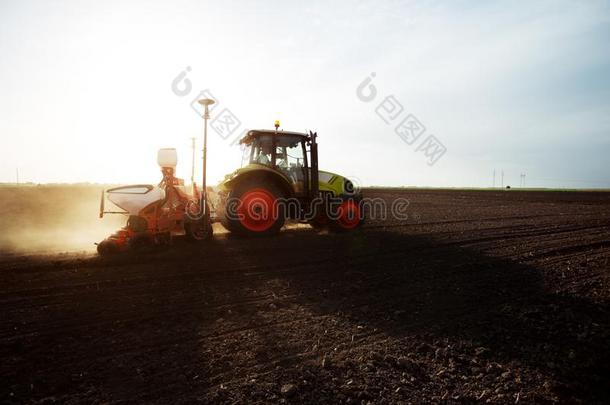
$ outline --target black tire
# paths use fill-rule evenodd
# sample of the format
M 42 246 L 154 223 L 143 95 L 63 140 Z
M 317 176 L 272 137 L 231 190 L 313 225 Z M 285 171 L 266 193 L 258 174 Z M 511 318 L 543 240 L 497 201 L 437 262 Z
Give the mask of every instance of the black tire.
M 173 238 L 171 232 L 169 232 L 165 233 L 159 234 L 154 237 L 154 245 L 160 248 L 166 248 L 170 247 L 173 243 Z
M 111 241 L 107 240 L 104 240 L 98 244 L 97 247 L 97 251 L 100 256 L 106 256 L 118 253 L 119 251 L 117 244 Z
M 140 252 L 152 249 L 154 245 L 154 240 L 149 234 L 145 233 L 139 233 L 141 234 L 136 234 L 129 239 L 128 243 L 129 251 Z
M 213 224 L 209 223 L 204 235 L 203 230 L 203 226 L 202 221 L 185 221 L 184 226 L 186 239 L 191 242 L 198 242 L 211 239 L 213 236 L 213 230 L 212 225 Z
M 250 182 L 243 182 L 235 187 L 229 194 L 226 200 L 221 202 L 219 209 L 220 219 L 223 226 L 230 232 L 241 236 L 250 237 L 257 237 L 274 235 L 278 233 L 285 223 L 285 217 L 284 206 L 276 202 L 285 196 L 280 188 L 270 181 L 255 180 Z M 249 193 L 253 193 L 257 192 L 260 190 L 269 195 L 269 200 L 262 201 L 266 204 L 272 200 L 274 207 L 269 207 L 267 213 L 274 214 L 266 217 L 263 212 L 263 217 L 268 219 L 262 221 L 261 229 L 255 229 L 255 221 L 249 221 L 250 218 L 243 218 L 236 217 L 238 207 L 243 203 L 242 197 L 248 197 Z

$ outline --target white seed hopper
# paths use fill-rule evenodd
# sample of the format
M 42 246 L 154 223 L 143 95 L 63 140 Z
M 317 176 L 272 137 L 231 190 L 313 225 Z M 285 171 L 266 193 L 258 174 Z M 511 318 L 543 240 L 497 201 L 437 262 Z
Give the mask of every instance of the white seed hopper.
M 129 185 L 106 190 L 108 200 L 131 215 L 137 215 L 142 209 L 151 204 L 165 199 L 165 191 L 158 187 L 150 185 Z

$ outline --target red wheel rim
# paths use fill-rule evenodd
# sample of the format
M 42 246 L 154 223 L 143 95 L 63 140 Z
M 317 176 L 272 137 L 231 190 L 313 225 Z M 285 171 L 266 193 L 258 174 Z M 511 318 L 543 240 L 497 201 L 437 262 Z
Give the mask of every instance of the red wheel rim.
M 361 218 L 360 213 L 360 209 L 359 204 L 352 200 L 345 200 L 341 205 L 338 210 L 339 216 L 337 222 L 342 228 L 347 229 L 352 229 L 358 226 Z
M 244 228 L 254 232 L 263 232 L 271 228 L 277 219 L 277 207 L 274 195 L 265 189 L 253 189 L 246 192 L 241 196 L 239 205 L 237 209 L 240 222 Z

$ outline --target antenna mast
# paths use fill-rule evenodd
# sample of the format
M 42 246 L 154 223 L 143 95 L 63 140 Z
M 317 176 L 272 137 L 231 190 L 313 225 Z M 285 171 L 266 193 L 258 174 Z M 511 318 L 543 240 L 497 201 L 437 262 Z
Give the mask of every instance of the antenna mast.
M 211 99 L 201 99 L 197 102 L 204 106 L 204 112 L 203 116 L 204 122 L 203 155 L 203 164 L 202 187 L 202 192 L 201 196 L 200 207 L 204 209 L 203 227 L 204 235 L 207 235 L 207 231 L 210 225 L 209 222 L 210 218 L 207 201 L 207 188 L 206 179 L 207 171 L 206 173 L 207 159 L 207 133 L 208 121 L 210 117 L 209 112 L 209 105 L 215 104 L 215 101 Z

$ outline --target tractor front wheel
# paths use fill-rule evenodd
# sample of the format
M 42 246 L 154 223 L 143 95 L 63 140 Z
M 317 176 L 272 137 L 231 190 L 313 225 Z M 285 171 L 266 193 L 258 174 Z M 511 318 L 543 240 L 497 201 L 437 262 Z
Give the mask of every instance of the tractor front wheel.
M 330 223 L 332 231 L 341 232 L 352 231 L 358 229 L 364 222 L 364 214 L 361 206 L 358 200 L 352 199 L 345 199 L 337 209 L 336 217 Z

